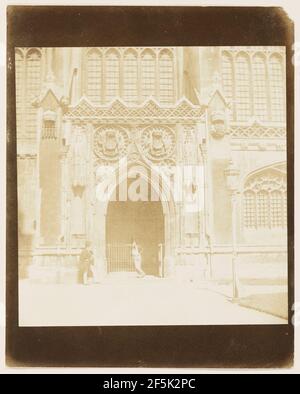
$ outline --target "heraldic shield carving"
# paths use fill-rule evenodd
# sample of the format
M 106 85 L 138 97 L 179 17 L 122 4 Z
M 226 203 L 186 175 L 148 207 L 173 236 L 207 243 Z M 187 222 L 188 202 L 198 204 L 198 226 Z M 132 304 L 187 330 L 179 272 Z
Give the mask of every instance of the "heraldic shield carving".
M 96 156 L 104 161 L 108 161 L 112 162 L 116 161 L 120 158 L 126 156 L 127 152 L 128 145 L 129 139 L 127 132 L 121 128 L 117 128 L 105 127 L 96 130 L 94 136 L 94 152 Z
M 143 150 L 144 155 L 149 159 L 153 161 L 160 161 L 164 159 L 172 158 L 174 153 L 175 147 L 175 133 L 170 128 L 166 127 L 148 127 L 142 131 L 141 136 L 141 146 Z

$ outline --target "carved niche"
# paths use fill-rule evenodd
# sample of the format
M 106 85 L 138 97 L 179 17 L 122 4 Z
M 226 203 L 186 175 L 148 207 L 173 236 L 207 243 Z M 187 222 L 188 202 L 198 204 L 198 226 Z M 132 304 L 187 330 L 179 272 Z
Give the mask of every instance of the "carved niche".
M 226 122 L 226 117 L 224 112 L 222 111 L 216 111 L 212 112 L 210 117 L 211 129 L 211 134 L 214 138 L 219 139 L 223 138 L 226 134 L 227 133 Z
M 195 127 L 192 125 L 185 125 L 183 128 L 183 134 L 182 155 L 183 163 L 187 165 L 192 165 L 197 164 L 197 159 L 198 159 L 197 155 L 198 147 L 196 135 L 195 131 Z

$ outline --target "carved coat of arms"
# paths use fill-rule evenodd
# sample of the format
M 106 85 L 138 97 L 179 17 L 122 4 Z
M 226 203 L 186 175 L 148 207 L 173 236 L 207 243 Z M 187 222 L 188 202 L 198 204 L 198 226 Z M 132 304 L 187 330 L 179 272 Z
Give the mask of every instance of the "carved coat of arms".
M 103 150 L 106 155 L 114 155 L 119 152 L 119 143 L 118 132 L 113 130 L 108 130 L 104 133 L 103 144 Z
M 151 159 L 156 160 L 163 159 L 167 158 L 171 156 L 174 150 L 175 144 L 175 136 L 173 132 L 169 128 L 159 127 L 149 128 L 144 130 L 142 134 L 142 147 L 145 155 Z
M 95 133 L 94 140 L 94 151 L 96 155 L 100 158 L 105 160 L 112 161 L 117 160 L 125 154 L 128 143 L 128 138 L 127 134 L 124 130 L 112 128 L 106 128 L 102 129 L 98 129 Z
M 167 151 L 166 146 L 166 140 L 164 137 L 162 130 L 157 129 L 159 130 L 154 130 L 151 135 L 151 146 L 150 151 L 151 149 L 151 154 L 155 156 L 158 155 L 164 155 L 166 152 Z

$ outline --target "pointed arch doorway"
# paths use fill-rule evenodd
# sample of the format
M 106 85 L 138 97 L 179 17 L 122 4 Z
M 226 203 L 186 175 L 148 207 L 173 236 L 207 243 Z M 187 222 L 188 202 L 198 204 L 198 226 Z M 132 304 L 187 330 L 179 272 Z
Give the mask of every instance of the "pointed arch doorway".
M 178 222 L 174 200 L 168 184 L 163 180 L 153 182 L 149 177 L 149 167 L 141 163 L 128 163 L 128 168 L 138 165 L 146 171 L 145 179 L 148 183 L 150 192 L 152 186 L 156 191 L 161 190 L 161 197 L 154 201 L 150 198 L 146 201 L 118 201 L 111 196 L 109 201 L 102 202 L 96 199 L 91 236 L 93 241 L 97 266 L 101 278 L 112 272 L 133 272 L 134 268 L 131 259 L 131 242 L 136 237 L 136 242 L 142 249 L 143 268 L 147 274 L 162 277 L 171 277 L 174 271 L 176 238 Z M 118 195 L 118 188 L 127 177 L 123 178 L 117 177 L 116 195 Z

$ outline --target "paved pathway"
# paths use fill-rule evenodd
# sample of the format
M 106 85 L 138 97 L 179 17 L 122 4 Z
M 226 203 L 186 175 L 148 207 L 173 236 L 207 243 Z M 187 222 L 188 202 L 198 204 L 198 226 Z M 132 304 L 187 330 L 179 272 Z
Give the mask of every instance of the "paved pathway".
M 102 284 L 82 285 L 70 285 L 32 284 L 27 281 L 21 281 L 19 288 L 20 325 L 26 326 L 77 325 L 202 325 L 238 324 L 286 324 L 285 320 L 234 304 L 224 296 L 208 289 L 195 287 L 194 285 L 179 283 L 165 279 L 148 278 L 142 279 L 131 278 L 127 279 L 118 278 L 116 279 L 107 279 Z

